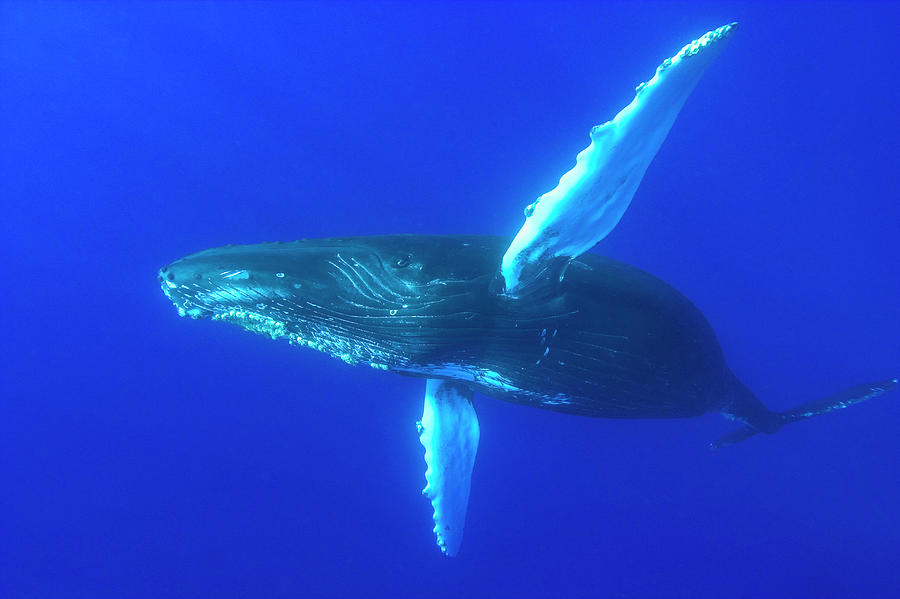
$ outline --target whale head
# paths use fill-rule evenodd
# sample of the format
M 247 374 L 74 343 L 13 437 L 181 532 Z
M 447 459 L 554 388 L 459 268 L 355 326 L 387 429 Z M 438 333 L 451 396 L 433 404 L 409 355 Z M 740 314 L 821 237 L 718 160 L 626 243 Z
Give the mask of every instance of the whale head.
M 423 326 L 433 331 L 469 309 L 475 315 L 475 296 L 486 294 L 507 240 L 501 238 L 401 235 L 326 239 L 220 247 L 191 254 L 159 270 L 158 277 L 163 290 L 182 316 L 226 321 L 257 332 L 323 351 L 350 363 L 367 363 L 380 368 L 399 368 L 438 348 L 440 335 L 423 334 Z

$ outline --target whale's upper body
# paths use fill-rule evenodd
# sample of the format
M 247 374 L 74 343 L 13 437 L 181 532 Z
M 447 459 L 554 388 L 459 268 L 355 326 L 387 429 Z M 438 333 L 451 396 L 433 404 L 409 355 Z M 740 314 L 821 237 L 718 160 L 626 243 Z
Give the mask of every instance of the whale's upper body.
M 517 299 L 492 291 L 498 263 L 510 239 L 484 236 L 428 236 L 400 235 L 315 240 L 218 248 L 191 255 L 166 267 L 160 274 L 167 294 L 185 313 L 231 321 L 254 330 L 325 351 L 352 363 L 362 363 L 403 374 L 461 382 L 484 394 L 509 401 L 581 415 L 614 418 L 661 418 L 694 416 L 721 406 L 734 384 L 713 331 L 699 310 L 685 297 L 663 281 L 627 264 L 588 253 L 569 263 L 560 279 Z

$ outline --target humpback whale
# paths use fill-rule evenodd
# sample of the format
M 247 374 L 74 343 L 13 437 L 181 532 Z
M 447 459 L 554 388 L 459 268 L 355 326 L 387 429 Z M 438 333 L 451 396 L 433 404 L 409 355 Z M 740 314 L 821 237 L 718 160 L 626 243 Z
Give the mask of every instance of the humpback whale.
M 737 27 L 733 23 L 708 32 L 662 63 L 649 81 L 638 86 L 634 100 L 609 121 L 590 130 L 590 143 L 556 187 L 525 208 L 526 221 L 515 237 L 398 235 L 320 239 L 214 248 L 189 255 L 159 270 L 160 286 L 182 316 L 228 322 L 258 333 L 330 354 L 346 362 L 426 380 L 423 415 L 417 426 L 427 461 L 425 494 L 433 505 L 436 542 L 445 555 L 456 555 L 461 543 L 479 432 L 473 393 L 548 410 L 601 418 L 685 418 L 716 411 L 743 424 L 711 445 L 719 448 L 761 433 L 774 433 L 789 423 L 843 408 L 895 389 L 897 378 L 861 385 L 780 413 L 770 410 L 730 370 L 712 328 L 703 315 L 685 296 L 663 281 L 630 265 L 588 252 L 616 226 L 687 97 Z

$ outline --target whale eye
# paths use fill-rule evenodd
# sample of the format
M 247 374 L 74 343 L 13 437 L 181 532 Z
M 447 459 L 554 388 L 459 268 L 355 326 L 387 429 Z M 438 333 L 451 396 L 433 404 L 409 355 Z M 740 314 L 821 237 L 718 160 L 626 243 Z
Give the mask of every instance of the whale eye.
M 404 268 L 410 265 L 411 258 L 408 254 L 404 254 L 395 258 L 392 265 L 396 268 Z

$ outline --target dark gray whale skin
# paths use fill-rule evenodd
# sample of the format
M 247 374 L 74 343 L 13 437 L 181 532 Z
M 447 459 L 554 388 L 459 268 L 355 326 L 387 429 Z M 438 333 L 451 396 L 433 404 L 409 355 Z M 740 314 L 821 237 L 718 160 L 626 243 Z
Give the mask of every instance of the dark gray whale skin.
M 236 308 L 262 314 L 284 324 L 284 336 L 293 333 L 350 362 L 372 362 L 404 375 L 461 380 L 483 394 L 499 399 L 579 415 L 610 418 L 671 418 L 695 416 L 712 410 L 725 411 L 751 423 L 767 412 L 728 369 L 714 332 L 700 311 L 672 286 L 632 266 L 593 254 L 582 255 L 523 297 L 513 299 L 497 292 L 497 267 L 510 239 L 501 237 L 400 235 L 328 239 L 217 248 L 188 256 L 159 271 L 164 289 L 176 305 L 198 317 L 221 315 Z M 353 345 L 349 356 L 334 344 Z
M 510 239 L 490 236 L 393 235 L 321 239 L 216 248 L 192 254 L 160 270 L 159 279 L 165 292 L 183 315 L 228 321 L 253 331 L 324 351 L 353 364 L 360 363 L 404 375 L 458 381 L 489 397 L 566 413 L 603 418 L 682 418 L 717 411 L 748 425 L 723 437 L 714 446 L 731 444 L 760 432 L 773 433 L 786 423 L 833 411 L 881 394 L 898 386 L 895 379 L 864 385 L 778 413 L 768 410 L 729 369 L 713 330 L 698 308 L 669 284 L 628 264 L 589 253 L 567 263 L 548 264 L 543 278 L 515 299 L 504 294 L 498 266 Z

